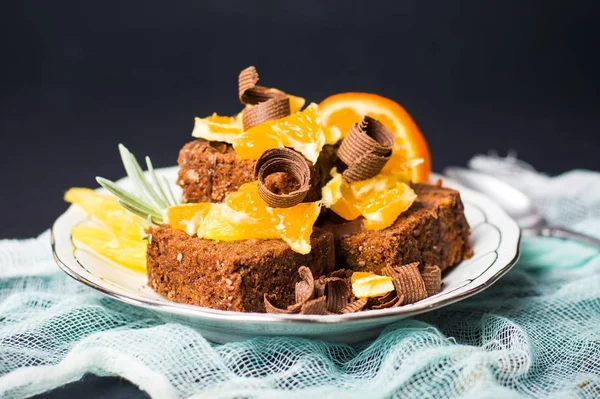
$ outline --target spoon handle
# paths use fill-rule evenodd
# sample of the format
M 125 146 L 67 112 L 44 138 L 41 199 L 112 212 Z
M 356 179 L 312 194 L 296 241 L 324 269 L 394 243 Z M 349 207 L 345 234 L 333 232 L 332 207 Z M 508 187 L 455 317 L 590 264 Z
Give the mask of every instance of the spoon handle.
M 542 236 L 564 238 L 577 240 L 586 243 L 595 245 L 600 246 L 600 239 L 561 227 L 553 226 L 545 226 L 547 227 L 542 227 L 539 233 Z

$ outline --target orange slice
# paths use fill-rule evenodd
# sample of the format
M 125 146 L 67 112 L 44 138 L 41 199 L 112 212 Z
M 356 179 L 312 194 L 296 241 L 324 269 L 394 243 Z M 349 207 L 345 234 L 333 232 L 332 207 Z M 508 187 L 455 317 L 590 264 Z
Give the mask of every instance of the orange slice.
M 320 212 L 320 203 L 316 202 L 299 204 L 289 208 L 270 208 L 258 193 L 257 182 L 245 183 L 235 192 L 229 194 L 226 198 L 224 203 L 203 203 L 173 206 L 165 212 L 170 225 L 187 231 L 190 235 L 195 234 L 202 238 L 224 241 L 233 241 L 251 239 L 282 239 L 295 251 L 302 254 L 307 254 L 311 251 L 310 238 L 314 224 Z
M 303 111 L 297 112 L 283 118 L 262 123 L 252 127 L 235 138 L 233 145 L 238 155 L 243 159 L 258 159 L 263 152 L 271 148 L 290 147 L 301 153 L 310 161 L 315 163 L 324 145 L 336 143 L 341 137 L 341 131 L 335 127 L 331 128 L 322 126 L 319 108 L 316 104 L 312 103 Z
M 381 230 L 393 224 L 397 217 L 411 206 L 417 197 L 413 190 L 403 181 L 404 175 L 380 174 L 370 179 L 351 183 L 342 180 L 341 175 L 335 169 L 331 171 L 333 177 L 322 190 L 323 204 L 346 220 L 353 220 L 361 216 L 364 217 L 363 226 L 368 229 L 375 230 Z
M 213 115 L 203 118 L 196 117 L 194 127 L 192 133 L 192 137 L 202 138 L 206 140 L 224 142 L 232 144 L 237 136 L 244 131 L 241 117 L 241 113 L 235 116 L 220 116 L 215 113 L 211 114 Z M 306 101 L 303 97 L 288 95 L 290 102 L 290 109 L 292 113 L 300 112 Z
M 65 193 L 64 199 L 68 202 L 80 206 L 84 211 L 92 216 L 94 223 L 81 224 L 73 227 L 71 233 L 76 243 L 82 244 L 109 259 L 137 271 L 146 271 L 146 241 L 142 239 L 144 234 L 143 229 L 148 224 L 145 220 L 127 211 L 120 206 L 116 197 L 102 194 L 88 188 L 72 188 Z
M 99 226 L 86 224 L 82 225 L 77 225 L 72 228 L 71 233 L 76 245 L 80 244 L 117 263 L 135 271 L 146 272 L 146 251 L 147 245 L 146 241 L 139 238 L 135 240 L 125 238 L 111 231 Z
M 211 116 L 204 118 L 196 117 L 194 128 L 192 132 L 192 137 L 202 138 L 206 140 L 232 143 L 236 136 L 243 132 L 241 119 L 238 117 L 220 116 L 215 113 Z
M 306 101 L 304 98 L 288 94 L 288 96 L 290 103 L 290 109 L 291 113 L 299 112 L 303 107 L 305 105 Z
M 372 274 L 367 276 L 355 278 L 352 284 L 352 288 L 354 295 L 358 298 L 362 298 L 382 296 L 395 289 L 391 277 L 376 275 Z M 358 272 L 354 272 L 352 276 L 353 277 Z
M 171 206 L 165 210 L 163 220 L 164 218 L 164 222 L 174 228 L 186 231 L 190 235 L 195 234 L 199 226 L 200 218 L 206 214 L 210 208 L 210 203 L 191 203 L 187 204 L 183 204 Z
M 355 282 L 356 280 L 360 279 L 374 275 L 373 273 L 367 272 L 353 272 L 351 276 L 351 284 Z
M 413 203 L 417 197 L 413 190 L 406 184 L 398 182 L 393 188 L 382 191 L 378 191 L 371 194 L 365 199 L 361 201 L 359 206 L 364 218 L 363 225 L 366 229 L 375 230 L 381 230 L 393 224 L 400 214 L 406 211 Z
M 428 182 L 431 166 L 431 161 L 428 147 L 424 137 L 411 117 L 402 106 L 390 99 L 374 94 L 368 93 L 348 92 L 330 96 L 319 104 L 322 121 L 325 125 L 330 127 L 334 126 L 339 128 L 344 135 L 348 132 L 353 123 L 359 122 L 363 116 L 367 115 L 379 120 L 396 135 L 392 157 L 385 166 L 383 172 L 406 173 L 413 182 Z M 406 161 L 418 158 L 424 159 L 422 163 L 416 167 Z

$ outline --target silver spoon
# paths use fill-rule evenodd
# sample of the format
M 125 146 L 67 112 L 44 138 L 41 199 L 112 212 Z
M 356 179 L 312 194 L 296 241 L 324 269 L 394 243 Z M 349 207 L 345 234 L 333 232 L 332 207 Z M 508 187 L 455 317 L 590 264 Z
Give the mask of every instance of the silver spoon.
M 495 201 L 512 217 L 513 217 L 521 229 L 524 235 L 537 235 L 573 239 L 587 243 L 600 246 L 600 239 L 567 229 L 563 227 L 549 225 L 545 219 L 533 205 L 530 199 L 525 194 L 514 187 L 495 177 L 479 172 L 464 168 L 456 167 L 449 167 L 444 170 L 446 175 L 467 186 L 483 193 L 487 195 Z

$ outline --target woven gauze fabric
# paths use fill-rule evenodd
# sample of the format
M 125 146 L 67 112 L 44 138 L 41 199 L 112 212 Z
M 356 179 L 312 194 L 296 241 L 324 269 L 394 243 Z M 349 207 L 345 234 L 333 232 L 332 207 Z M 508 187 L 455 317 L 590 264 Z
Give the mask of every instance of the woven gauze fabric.
M 530 397 L 577 397 L 598 398 L 600 394 L 600 249 L 551 238 L 524 238 L 519 263 L 497 283 L 480 294 L 437 311 L 392 324 L 374 341 L 358 346 L 339 345 L 295 338 L 258 338 L 219 346 L 208 342 L 192 328 L 160 321 L 148 312 L 108 299 L 62 274 L 52 262 L 48 232 L 33 240 L 0 240 L 0 398 L 20 398 L 40 393 L 80 378 L 86 373 L 123 376 L 156 398 L 216 397 L 221 398 L 330 398 L 429 397 L 433 398 Z M 516 159 L 481 156 L 472 159 L 471 166 L 510 180 L 528 193 L 553 222 L 600 236 L 600 173 L 576 170 L 554 178 L 543 176 Z

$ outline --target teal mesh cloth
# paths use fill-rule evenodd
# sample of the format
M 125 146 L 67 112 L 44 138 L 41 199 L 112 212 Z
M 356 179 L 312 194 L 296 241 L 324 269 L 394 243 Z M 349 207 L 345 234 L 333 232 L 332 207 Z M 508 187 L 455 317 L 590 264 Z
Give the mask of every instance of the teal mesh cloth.
M 50 257 L 48 233 L 26 241 L 0 240 L 0 397 L 19 398 L 39 393 L 80 378 L 85 373 L 123 376 L 156 398 L 220 397 L 295 398 L 347 398 L 414 397 L 433 398 L 600 397 L 600 249 L 550 238 L 524 238 L 521 257 L 515 268 L 489 289 L 473 297 L 437 311 L 391 325 L 375 341 L 358 346 L 339 345 L 300 339 L 259 337 L 245 342 L 222 345 L 211 344 L 193 329 L 175 324 L 165 324 L 144 311 L 107 299 L 60 273 Z M 600 236 L 600 173 L 576 171 L 554 178 L 543 177 L 511 158 L 477 157 L 470 165 L 482 170 L 491 170 L 522 185 L 551 220 Z

